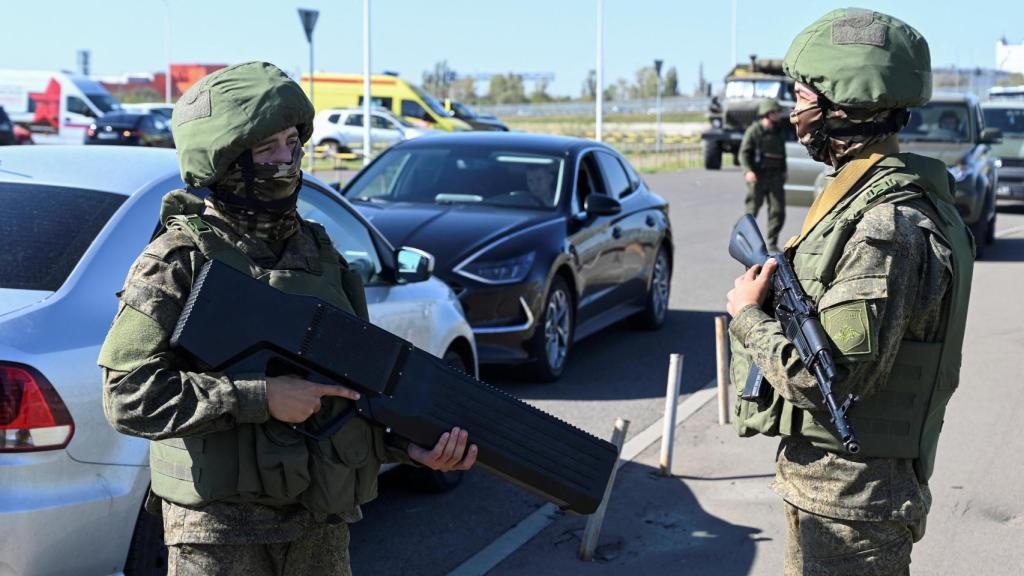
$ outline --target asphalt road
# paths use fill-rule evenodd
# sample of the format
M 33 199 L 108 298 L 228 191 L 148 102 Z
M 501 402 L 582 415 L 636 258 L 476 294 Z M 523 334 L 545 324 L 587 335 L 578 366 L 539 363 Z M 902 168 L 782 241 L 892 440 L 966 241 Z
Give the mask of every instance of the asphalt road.
M 742 210 L 744 186 L 736 168 L 718 172 L 695 170 L 646 176 L 647 184 L 670 201 L 676 249 L 669 318 L 661 332 L 642 332 L 618 324 L 583 341 L 572 352 L 566 373 L 558 383 L 541 385 L 510 378 L 505 370 L 485 370 L 482 378 L 594 434 L 607 438 L 616 416 L 631 420 L 630 438 L 661 418 L 669 353 L 684 353 L 683 391 L 692 392 L 714 378 L 714 315 L 724 313 L 724 295 L 741 269 L 726 253 L 729 231 Z M 356 574 L 446 574 L 544 504 L 542 500 L 481 471 L 471 471 L 457 489 L 445 494 L 424 494 L 408 489 L 412 483 L 401 470 L 383 475 L 380 498 L 365 508 L 366 520 L 352 526 L 353 568 Z M 972 301 L 970 332 L 965 353 L 965 372 L 972 369 L 982 381 L 1002 381 L 1014 374 L 1024 348 L 1019 325 L 1001 328 L 999 301 L 1014 282 L 1020 282 L 1020 264 L 1024 259 L 1024 209 L 1001 210 L 997 227 L 1000 237 L 987 262 L 979 263 L 974 285 L 985 282 Z M 754 513 L 740 501 L 722 512 L 703 511 L 702 520 L 708 527 L 733 526 L 718 517 L 738 517 L 749 527 L 733 534 L 745 542 L 758 542 L 757 532 L 778 533 L 778 519 L 763 517 L 775 502 L 765 488 L 771 469 L 770 451 L 753 473 L 740 474 L 753 484 L 763 505 Z M 976 497 L 971 483 L 982 483 L 995 492 L 1013 491 L 1010 479 L 1001 475 L 997 450 L 989 446 L 978 453 L 986 458 L 966 472 L 957 468 L 951 503 L 962 517 Z M 1005 538 L 989 537 L 986 531 L 965 534 L 961 540 L 983 549 L 1022 532 L 1018 490 L 995 499 L 983 512 L 998 521 L 992 530 L 1010 530 Z M 638 529 L 666 522 L 674 507 L 700 510 L 701 495 L 693 488 L 663 490 L 665 501 L 652 504 L 659 512 L 637 524 Z M 773 541 L 765 560 L 752 564 L 752 543 L 741 563 L 735 556 L 731 573 L 778 573 L 782 541 Z M 615 490 L 639 494 L 660 489 L 646 486 L 651 464 L 643 465 L 626 466 Z M 927 547 L 937 555 L 924 565 L 941 568 L 941 546 L 954 551 L 959 531 L 930 526 Z M 503 567 L 517 573 L 549 573 L 542 565 L 532 565 L 525 551 Z M 728 467 L 726 451 L 706 455 L 698 472 L 711 475 Z M 1005 419 L 1023 415 L 1018 403 L 991 406 L 981 400 L 978 410 L 992 409 Z M 783 238 L 797 233 L 806 208 L 789 208 Z M 718 430 L 714 443 L 749 449 L 751 445 Z M 968 422 L 953 425 L 963 434 L 950 444 L 973 446 Z M 692 573 L 717 573 L 715 564 L 689 563 Z M 645 540 L 636 533 L 632 553 L 641 556 Z M 1020 565 L 1022 552 L 999 555 Z M 545 535 L 541 534 L 523 550 L 532 550 Z M 940 472 L 956 466 L 940 460 Z M 1000 353 L 1010 343 L 1017 354 Z M 649 568 L 646 573 L 673 573 Z M 693 419 L 714 419 L 705 413 Z M 652 538 L 651 547 L 665 544 Z

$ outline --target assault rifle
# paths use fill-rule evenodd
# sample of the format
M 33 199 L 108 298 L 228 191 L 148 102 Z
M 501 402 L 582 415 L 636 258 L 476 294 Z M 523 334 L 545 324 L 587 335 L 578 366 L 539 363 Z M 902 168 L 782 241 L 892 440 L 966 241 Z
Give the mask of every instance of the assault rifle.
M 851 455 L 860 452 L 860 446 L 854 431 L 847 420 L 846 415 L 858 399 L 851 393 L 840 405 L 832 390 L 836 377 L 836 369 L 829 340 L 809 299 L 803 291 L 790 264 L 781 253 L 769 254 L 756 221 L 752 215 L 745 215 L 735 225 L 729 247 L 730 255 L 748 268 L 765 263 L 769 257 L 774 257 L 778 265 L 771 279 L 771 294 L 774 317 L 780 322 L 787 337 L 794 345 L 803 364 L 815 377 L 834 425 L 843 445 Z M 761 401 L 769 393 L 769 389 L 760 370 L 755 367 L 750 373 L 741 398 L 750 401 Z
M 422 446 L 433 446 L 442 434 L 456 426 L 470 431 L 470 441 L 478 446 L 478 464 L 497 475 L 544 496 L 561 507 L 584 515 L 596 511 L 618 456 L 616 447 L 447 365 L 443 361 L 384 330 L 316 298 L 285 293 L 213 259 L 202 266 L 172 336 L 171 345 L 188 354 L 204 370 L 232 374 L 261 373 L 294 374 L 312 381 L 351 387 L 362 395 L 347 411 L 317 430 L 295 429 L 316 439 L 327 438 L 356 415 L 377 423 L 396 434 Z

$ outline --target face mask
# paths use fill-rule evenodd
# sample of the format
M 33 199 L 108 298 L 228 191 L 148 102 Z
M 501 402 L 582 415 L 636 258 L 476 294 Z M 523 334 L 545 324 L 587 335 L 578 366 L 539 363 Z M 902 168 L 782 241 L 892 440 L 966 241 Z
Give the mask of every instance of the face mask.
M 240 233 L 248 233 L 269 242 L 282 240 L 292 235 L 298 228 L 296 206 L 301 177 L 301 162 L 304 152 L 301 147 L 296 146 L 289 164 L 252 164 L 252 196 L 247 195 L 244 171 L 238 162 L 217 183 L 211 186 L 213 193 L 208 199 L 209 205 L 226 221 Z
M 816 161 L 828 163 L 829 159 L 828 152 L 829 138 L 825 130 L 824 119 L 824 113 L 817 103 L 801 108 L 794 108 L 789 117 L 791 124 L 795 127 L 798 140 L 805 146 L 810 157 Z
M 304 151 L 300 146 L 296 146 L 293 152 L 292 161 L 286 164 L 253 164 L 253 194 L 256 200 L 267 202 L 279 201 L 289 197 L 296 191 L 301 173 L 300 169 Z

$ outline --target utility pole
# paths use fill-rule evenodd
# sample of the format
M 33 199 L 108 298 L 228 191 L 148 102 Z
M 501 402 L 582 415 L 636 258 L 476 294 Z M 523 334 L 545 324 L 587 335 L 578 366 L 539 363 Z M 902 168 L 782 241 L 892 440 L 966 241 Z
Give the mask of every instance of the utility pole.
M 732 0 L 731 5 L 731 58 L 730 67 L 734 66 L 737 62 L 737 0 Z
M 313 33 L 318 17 L 318 11 L 314 10 L 299 8 L 298 12 L 309 46 L 309 95 L 311 103 L 314 103 L 314 109 L 315 111 L 314 90 L 314 62 Z M 309 173 L 313 172 L 315 163 L 313 138 L 311 134 L 308 144 L 309 168 Z
M 371 112 L 371 74 L 370 69 L 371 65 L 370 42 L 370 0 L 363 0 L 363 125 L 363 166 L 369 164 L 372 149 L 371 134 L 372 117 Z
M 654 66 L 657 78 L 656 91 L 656 154 L 661 152 L 662 135 L 661 132 L 661 102 L 662 84 L 661 71 L 664 60 L 656 59 L 654 61 Z
M 597 36 L 596 90 L 595 98 L 596 104 L 596 119 L 595 140 L 601 143 L 603 136 L 603 0 L 597 0 Z
M 165 83 L 165 103 L 169 104 L 172 103 L 171 64 L 171 8 L 169 0 L 163 0 L 166 8 L 165 23 L 165 57 L 167 64 Z

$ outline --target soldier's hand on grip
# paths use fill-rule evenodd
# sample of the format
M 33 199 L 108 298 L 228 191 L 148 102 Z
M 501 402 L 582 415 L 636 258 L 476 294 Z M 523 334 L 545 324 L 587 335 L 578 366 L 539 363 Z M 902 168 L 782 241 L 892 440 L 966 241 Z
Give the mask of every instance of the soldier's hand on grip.
M 770 288 L 770 281 L 773 273 L 777 267 L 777 262 L 773 257 L 766 261 L 765 266 L 755 265 L 750 268 L 735 280 L 734 288 L 727 293 L 727 311 L 733 318 L 746 306 L 752 304 L 763 306 L 766 297 Z
M 443 433 L 434 448 L 429 450 L 414 444 L 409 444 L 407 452 L 411 459 L 432 469 L 442 471 L 467 470 L 475 463 L 478 451 L 476 445 L 468 445 L 468 432 L 455 427 L 449 432 Z
M 286 423 L 298 424 L 306 420 L 321 408 L 321 397 L 326 396 L 335 396 L 347 398 L 354 401 L 359 398 L 358 392 L 342 386 L 328 385 L 313 382 L 291 375 L 267 377 L 267 395 L 268 411 L 273 418 Z

